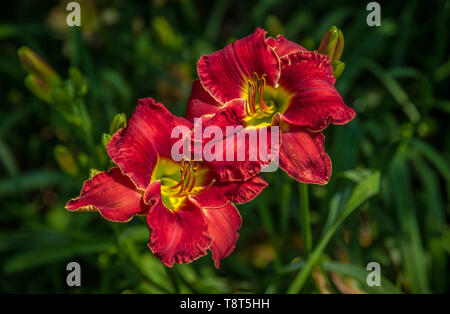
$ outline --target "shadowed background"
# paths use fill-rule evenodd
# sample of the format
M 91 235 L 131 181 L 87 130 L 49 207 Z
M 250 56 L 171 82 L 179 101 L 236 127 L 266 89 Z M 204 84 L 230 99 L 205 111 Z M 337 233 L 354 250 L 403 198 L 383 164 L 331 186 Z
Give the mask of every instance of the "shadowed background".
M 181 292 L 216 293 L 251 292 L 256 293 L 285 292 L 295 275 L 304 265 L 298 191 L 300 186 L 281 171 L 261 175 L 271 184 L 255 201 L 238 207 L 243 217 L 243 226 L 234 252 L 221 262 L 221 269 L 215 269 L 209 255 L 190 264 L 166 268 L 147 250 L 148 228 L 138 217 L 126 224 L 108 222 L 95 213 L 69 213 L 63 208 L 67 200 L 78 194 L 93 164 L 102 171 L 109 164 L 101 141 L 103 132 L 108 132 L 111 120 L 116 113 L 123 112 L 130 118 L 139 98 L 150 96 L 163 103 L 175 114 L 183 116 L 199 57 L 253 32 L 256 27 L 264 27 L 272 37 L 280 33 L 311 50 L 317 49 L 322 36 L 331 25 L 337 25 L 345 35 L 344 61 L 347 69 L 335 84 L 345 102 L 357 112 L 355 120 L 344 126 L 330 126 L 325 132 L 327 149 L 333 164 L 333 176 L 328 186 L 309 186 L 313 245 L 348 201 L 355 185 L 370 171 L 381 171 L 380 192 L 362 204 L 338 229 L 302 290 L 310 293 L 445 292 L 449 291 L 448 256 L 450 249 L 449 207 L 450 191 L 450 158 L 449 93 L 450 66 L 448 37 L 450 6 L 449 1 L 381 1 L 382 27 L 367 27 L 365 1 L 231 1 L 148 1 L 81 1 L 82 28 L 71 28 L 66 25 L 65 3 L 53 1 L 9 1 L 2 4 L 0 33 L 0 292 L 45 292 L 162 293 Z M 63 78 L 67 78 L 69 66 L 79 68 L 87 80 L 89 91 L 84 99 L 92 124 L 90 132 L 95 147 L 87 147 L 82 129 L 66 122 L 57 109 L 38 99 L 24 87 L 25 72 L 20 65 L 17 50 L 26 44 L 46 60 Z M 73 260 L 81 264 L 82 286 L 74 289 L 66 286 L 66 265 Z M 368 287 L 366 266 L 371 260 L 380 263 L 383 277 L 381 287 Z

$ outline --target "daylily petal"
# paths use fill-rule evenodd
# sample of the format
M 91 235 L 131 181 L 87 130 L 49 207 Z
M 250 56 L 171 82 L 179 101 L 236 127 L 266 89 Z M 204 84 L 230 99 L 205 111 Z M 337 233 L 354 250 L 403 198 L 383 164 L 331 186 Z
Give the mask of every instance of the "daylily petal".
M 211 246 L 212 239 L 208 232 L 208 228 L 204 214 L 198 204 L 186 198 L 182 205 L 174 212 L 170 211 L 165 207 L 160 199 L 152 205 L 147 216 L 147 224 L 151 230 L 149 247 L 155 256 L 159 257 L 166 266 L 172 267 L 174 263 L 188 263 L 206 254 L 206 250 Z
M 230 199 L 233 203 L 242 204 L 249 202 L 256 198 L 268 184 L 265 180 L 258 176 L 256 176 L 244 182 L 236 182 L 228 185 L 225 193 L 226 197 Z
M 208 163 L 210 168 L 212 172 L 218 175 L 220 182 L 231 182 L 243 180 L 248 180 L 256 175 L 260 172 L 261 168 L 261 163 L 258 161 L 252 161 L 248 162 L 244 161 L 213 161 Z
M 192 197 L 194 199 L 203 205 L 209 207 L 220 207 L 231 202 L 239 204 L 243 204 L 251 201 L 259 195 L 265 187 L 269 184 L 259 176 L 256 176 L 246 181 L 222 182 L 217 182 L 205 191 Z
M 240 128 L 234 134 L 227 137 L 221 142 L 219 148 L 221 149 L 220 153 L 223 157 L 223 161 L 211 161 L 207 163 L 211 170 L 220 177 L 220 181 L 231 181 L 242 180 L 246 181 L 258 174 L 262 168 L 270 164 L 276 156 L 279 149 L 279 144 L 280 140 L 278 138 L 278 143 L 274 143 L 272 148 L 272 138 L 273 126 L 261 128 Z M 264 130 L 266 134 L 265 139 L 262 135 Z M 274 136 L 279 136 L 278 131 Z
M 221 207 L 212 207 L 202 206 L 203 211 L 208 225 L 208 233 L 212 236 L 213 240 L 210 249 L 217 268 L 219 268 L 220 260 L 226 257 L 234 250 L 236 241 L 240 237 L 237 231 L 241 228 L 242 220 L 240 214 L 236 208 L 231 202 Z
M 221 142 L 218 150 L 220 155 L 224 156 L 222 161 L 205 161 L 213 173 L 219 176 L 219 182 L 231 182 L 244 180 L 247 181 L 259 173 L 263 167 L 268 165 L 271 161 L 271 157 L 275 156 L 277 152 L 271 153 L 270 139 L 271 135 L 271 128 L 268 128 L 267 135 L 267 148 L 259 149 L 260 134 L 258 129 L 244 129 L 227 138 Z M 228 162 L 227 159 L 227 152 L 234 151 L 234 157 L 229 153 Z M 261 158 L 261 153 L 263 153 L 267 156 L 265 160 Z M 256 139 L 256 142 L 250 141 L 251 138 Z M 278 151 L 278 147 L 274 148 Z
M 171 114 L 161 103 L 157 103 L 151 98 L 139 99 L 138 105 L 134 113 L 130 119 L 126 128 L 120 130 L 113 135 L 107 146 L 107 151 L 114 162 L 120 167 L 124 174 L 128 175 L 136 184 L 140 189 L 145 189 L 150 182 L 152 171 L 157 161 L 158 155 L 163 156 L 171 156 L 171 151 L 172 145 L 176 139 L 171 139 L 171 135 L 172 129 L 176 126 L 185 126 L 189 129 L 192 129 L 192 124 L 184 118 L 177 117 Z
M 354 110 L 346 106 L 338 92 L 334 86 L 335 79 L 333 75 L 332 67 L 328 58 L 315 52 L 300 52 L 298 53 L 291 53 L 282 59 L 282 72 L 280 80 L 280 85 L 293 95 L 288 107 L 282 116 L 276 115 L 275 119 L 282 119 L 284 122 L 294 126 L 305 127 L 312 131 L 320 131 L 327 127 L 330 122 L 337 124 L 344 124 L 350 121 L 354 118 L 355 114 Z
M 245 101 L 242 99 L 234 99 L 223 106 L 216 114 L 203 116 L 196 122 L 202 124 L 202 130 L 206 130 L 209 127 L 215 127 L 220 129 L 222 136 L 217 139 L 213 136 L 209 137 L 204 133 L 202 137 L 203 145 L 209 143 L 208 145 L 216 144 L 215 147 L 214 155 L 222 160 L 208 160 L 205 155 L 209 153 L 209 150 L 203 149 L 204 162 L 208 165 L 212 173 L 218 177 L 220 181 L 226 181 L 247 180 L 259 173 L 261 166 L 261 162 L 256 159 L 250 161 L 248 146 L 249 148 L 248 137 L 238 136 L 239 130 L 243 130 L 244 107 Z M 237 151 L 244 148 L 244 155 L 241 161 L 237 159 Z M 234 156 L 226 157 L 230 152 L 234 152 Z M 193 142 L 195 142 L 195 134 L 192 135 Z M 227 127 L 232 129 L 227 134 Z M 248 132 L 258 132 L 255 130 L 248 130 Z M 194 127 L 194 132 L 196 131 L 196 127 Z M 235 127 L 239 128 L 233 129 Z
M 252 78 L 256 72 L 260 78 L 265 75 L 266 83 L 276 87 L 280 73 L 280 67 L 279 58 L 270 46 L 266 43 L 265 36 L 266 32 L 258 27 L 254 33 L 231 44 L 220 50 L 209 55 L 205 55 L 200 58 L 197 65 L 199 77 L 202 85 L 218 102 L 225 103 L 235 98 L 240 98 L 246 92 L 247 84 L 247 80 Z
M 144 193 L 143 197 L 143 201 L 148 205 L 151 207 L 157 203 L 161 200 L 161 181 L 157 180 L 157 181 L 152 182 L 147 188 Z
M 211 190 L 206 192 L 215 193 L 222 193 L 226 198 L 234 203 L 243 204 L 249 202 L 258 196 L 262 191 L 268 184 L 265 180 L 258 176 L 256 176 L 246 181 L 237 181 L 228 183 L 217 183 Z M 204 197 L 202 194 L 202 198 Z
M 290 130 L 282 133 L 282 137 L 279 158 L 279 164 L 280 168 L 286 171 L 288 175 L 299 181 L 306 183 L 326 184 L 329 180 L 331 175 L 331 162 L 329 157 L 326 153 L 323 145 L 325 138 L 322 133 L 313 133 L 306 130 L 296 129 L 298 130 Z
M 199 118 L 204 115 L 209 114 L 213 114 L 221 108 L 222 104 L 219 103 L 204 89 L 199 80 L 194 80 L 193 83 L 190 97 L 188 103 L 186 113 L 186 117 L 189 121 L 193 122 L 195 118 Z
M 279 57 L 280 58 L 282 58 L 287 55 L 291 53 L 304 51 L 308 50 L 296 43 L 286 39 L 283 35 L 279 34 L 276 38 L 269 37 L 267 38 L 267 42 L 275 51 Z
M 219 127 L 225 136 L 228 127 L 243 126 L 244 122 L 245 114 L 245 99 L 238 98 L 230 101 L 218 108 L 215 114 L 211 115 L 202 116 L 201 118 L 202 128 L 205 129 L 210 126 L 215 126 Z M 208 138 L 204 138 L 204 140 L 209 140 Z
M 124 222 L 129 221 L 135 214 L 143 214 L 149 209 L 142 200 L 142 194 L 136 188 L 133 182 L 126 176 L 122 174 L 119 168 L 115 167 L 106 172 L 101 172 L 85 182 L 81 192 L 80 196 L 71 200 L 66 204 L 66 208 L 71 211 L 85 211 L 98 210 L 102 216 L 109 220 L 119 222 Z

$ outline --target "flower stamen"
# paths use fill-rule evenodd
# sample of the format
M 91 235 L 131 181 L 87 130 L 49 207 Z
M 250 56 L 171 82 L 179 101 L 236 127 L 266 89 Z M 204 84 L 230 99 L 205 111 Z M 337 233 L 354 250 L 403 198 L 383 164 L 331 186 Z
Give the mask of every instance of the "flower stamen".
M 265 74 L 263 74 L 260 78 L 255 71 L 253 79 L 247 81 L 248 97 L 245 107 L 245 112 L 247 117 L 252 118 L 264 118 L 272 115 L 275 111 L 275 106 L 272 100 L 268 106 L 265 101 L 263 96 L 266 85 Z M 258 98 L 258 104 L 257 101 L 257 96 Z
M 182 161 L 182 167 L 180 171 L 180 179 L 178 183 L 171 186 L 163 186 L 162 188 L 165 194 L 170 197 L 184 197 L 194 193 L 194 189 L 195 189 L 197 181 L 198 172 L 201 162 L 202 161 L 192 161 L 186 159 Z M 213 181 L 210 185 L 211 185 L 215 182 Z M 209 186 L 205 187 L 209 189 Z

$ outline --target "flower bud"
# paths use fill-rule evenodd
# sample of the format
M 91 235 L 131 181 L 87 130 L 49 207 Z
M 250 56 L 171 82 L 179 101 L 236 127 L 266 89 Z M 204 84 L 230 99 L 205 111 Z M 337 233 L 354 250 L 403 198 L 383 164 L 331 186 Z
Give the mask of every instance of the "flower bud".
M 18 50 L 18 54 L 24 69 L 31 74 L 34 74 L 39 77 L 44 81 L 50 86 L 53 87 L 57 86 L 61 83 L 61 79 L 57 72 L 45 61 L 38 55 L 34 51 L 27 47 L 22 47 Z
M 69 78 L 77 94 L 78 94 L 82 96 L 86 95 L 88 88 L 86 81 L 80 71 L 76 68 L 70 68 L 69 71 Z
M 90 178 L 91 178 L 98 174 L 102 172 L 102 171 L 92 168 L 93 169 L 90 169 L 89 179 Z
M 46 82 L 36 75 L 34 74 L 29 74 L 25 79 L 25 86 L 36 96 L 40 99 L 46 102 L 51 104 L 52 102 L 52 92 L 51 88 Z
M 110 133 L 111 135 L 118 131 L 120 129 L 126 127 L 127 123 L 126 116 L 124 113 L 119 113 L 115 115 L 110 125 Z
M 106 133 L 103 133 L 102 136 L 102 143 L 105 148 L 106 148 L 106 147 L 109 142 L 111 138 L 111 135 Z
M 89 155 L 83 152 L 79 152 L 77 156 L 77 163 L 83 168 L 87 168 L 90 162 L 90 158 Z
M 344 39 L 342 31 L 337 28 L 336 26 L 332 26 L 323 37 L 318 49 L 318 52 L 322 54 L 327 55 L 331 61 L 338 61 L 343 53 L 344 43 Z
M 338 42 L 336 47 L 334 57 L 333 55 L 333 60 L 336 61 L 340 60 L 341 57 L 343 52 L 344 46 L 344 38 L 343 34 L 341 30 L 338 30 Z
M 53 90 L 52 97 L 55 103 L 59 104 L 63 104 L 66 103 L 67 99 L 66 98 L 66 94 L 63 88 L 55 88 L 57 89 Z
M 333 69 L 333 73 L 336 79 L 338 79 L 342 74 L 345 68 L 345 63 L 340 61 L 334 61 L 332 64 Z
M 178 35 L 172 26 L 167 19 L 161 16 L 153 17 L 152 23 L 153 29 L 162 45 L 170 48 L 175 49 L 179 48 L 182 44 L 182 37 Z
M 74 158 L 71 152 L 65 146 L 61 145 L 57 145 L 54 150 L 54 155 L 57 162 L 60 167 L 63 171 L 64 172 L 72 176 L 77 176 L 79 172 L 79 170 Z
M 284 28 L 282 23 L 280 19 L 275 15 L 269 15 L 266 19 L 266 28 L 268 31 L 268 33 L 274 36 L 284 33 Z

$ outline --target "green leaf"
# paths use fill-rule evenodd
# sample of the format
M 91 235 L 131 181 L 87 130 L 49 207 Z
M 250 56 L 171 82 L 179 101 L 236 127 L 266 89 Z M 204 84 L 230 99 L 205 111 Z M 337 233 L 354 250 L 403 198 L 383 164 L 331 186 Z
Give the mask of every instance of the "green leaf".
M 353 181 L 353 182 L 358 183 L 360 182 L 371 175 L 372 173 L 372 171 L 368 169 L 355 169 L 353 170 L 348 170 L 341 173 L 338 175 L 343 177 Z
M 30 190 L 37 189 L 49 186 L 62 185 L 73 185 L 75 188 L 77 185 L 75 180 L 71 180 L 65 175 L 59 172 L 47 170 L 35 170 L 17 176 L 12 178 L 0 178 L 0 197 L 6 195 L 17 193 L 22 193 L 26 192 Z
M 395 206 L 397 210 L 397 220 L 402 235 L 401 240 L 401 248 L 405 272 L 405 278 L 411 291 L 415 293 L 429 293 L 428 280 L 428 270 L 426 266 L 425 253 L 422 246 L 422 242 L 414 202 L 414 196 L 411 186 L 411 182 L 409 170 L 403 150 L 399 150 L 390 166 L 389 175 L 390 181 L 392 182 L 393 194 L 395 201 Z
M 415 105 L 410 100 L 408 95 L 402 87 L 394 78 L 394 77 L 387 72 L 375 62 L 367 58 L 364 62 L 366 68 L 376 76 L 389 92 L 397 103 L 400 104 L 403 110 L 411 122 L 415 123 L 419 122 L 420 118 L 420 114 Z
M 373 293 L 394 294 L 398 294 L 402 293 L 396 286 L 387 279 L 381 275 L 381 286 L 375 286 L 371 287 L 367 285 L 366 281 L 367 275 L 370 273 L 367 270 L 358 266 L 350 264 L 345 264 L 333 261 L 325 261 L 321 264 L 325 271 L 332 271 L 340 274 L 344 276 L 348 276 L 358 281 L 361 285 L 361 289 L 368 292 Z
M 347 217 L 365 201 L 379 192 L 380 176 L 380 172 L 376 171 L 373 174 L 361 182 L 354 188 L 352 193 L 342 212 L 339 216 L 328 229 L 312 252 L 304 268 L 299 272 L 287 291 L 289 293 L 298 293 L 303 287 L 312 269 L 318 261 L 324 250 L 338 228 Z
M 340 219 L 344 219 L 366 200 L 371 197 L 375 195 L 379 192 L 380 176 L 380 172 L 376 171 L 376 172 L 359 183 L 355 188 L 349 200 L 346 205 L 342 214 L 343 217 Z
M 76 257 L 80 255 L 86 255 L 106 251 L 114 245 L 113 239 L 101 239 L 97 238 L 94 240 L 90 239 L 84 240 L 77 240 L 63 241 L 63 243 L 54 243 L 48 246 L 37 247 L 33 249 L 19 253 L 6 260 L 4 267 L 5 273 L 15 273 L 23 271 L 48 264 L 49 263 L 59 261 L 70 261 L 70 258 Z
M 418 139 L 412 139 L 407 142 L 420 152 L 424 157 L 428 159 L 445 179 L 447 184 L 447 192 L 450 197 L 450 165 L 446 159 L 432 146 L 428 143 L 422 140 Z
M 11 176 L 15 176 L 18 172 L 18 167 L 11 151 L 7 145 L 0 139 L 0 161 L 3 165 L 7 173 Z

